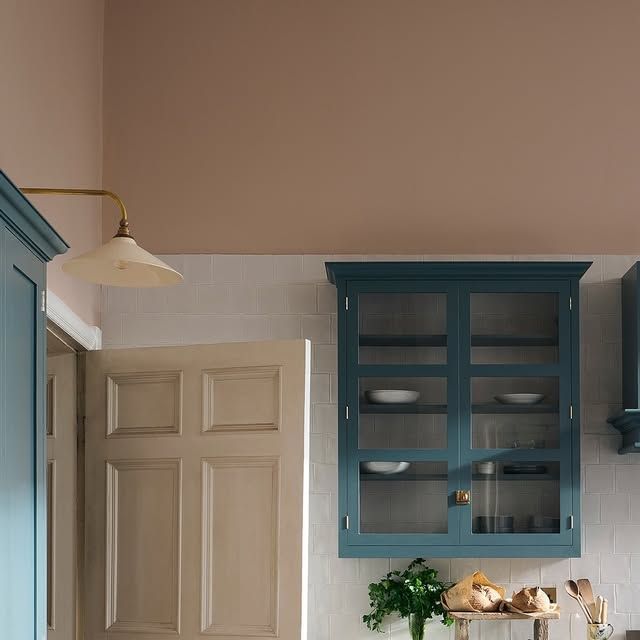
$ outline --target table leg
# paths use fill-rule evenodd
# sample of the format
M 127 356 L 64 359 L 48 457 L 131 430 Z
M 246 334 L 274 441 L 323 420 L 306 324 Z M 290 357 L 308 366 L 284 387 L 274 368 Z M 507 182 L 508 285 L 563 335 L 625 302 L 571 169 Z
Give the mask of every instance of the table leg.
M 455 640 L 469 640 L 469 620 L 456 619 L 455 624 Z
M 542 619 L 535 619 L 534 622 L 534 640 L 549 640 L 549 629 L 548 620 Z

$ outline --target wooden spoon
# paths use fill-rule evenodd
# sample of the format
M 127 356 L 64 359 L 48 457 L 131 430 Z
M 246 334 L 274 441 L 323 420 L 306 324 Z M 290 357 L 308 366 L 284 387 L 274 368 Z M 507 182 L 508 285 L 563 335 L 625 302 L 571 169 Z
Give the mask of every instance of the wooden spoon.
M 599 623 L 603 623 L 603 609 L 604 601 L 603 596 L 599 595 L 596 598 L 596 603 L 595 607 L 596 613 L 596 618 L 595 622 Z
M 596 608 L 592 586 L 589 579 L 585 578 L 576 581 L 581 596 L 591 614 L 592 619 L 595 621 L 599 618 Z
M 565 583 L 565 589 L 568 595 L 569 595 L 576 600 L 582 609 L 587 619 L 591 623 L 593 623 L 593 619 L 591 614 L 583 599 L 580 594 L 580 591 L 577 584 L 574 580 L 567 580 Z

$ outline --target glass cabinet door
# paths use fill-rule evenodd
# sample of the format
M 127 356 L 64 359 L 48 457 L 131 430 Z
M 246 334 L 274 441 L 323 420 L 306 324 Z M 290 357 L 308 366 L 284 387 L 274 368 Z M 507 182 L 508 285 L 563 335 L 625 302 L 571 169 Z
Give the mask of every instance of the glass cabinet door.
M 456 544 L 459 537 L 458 514 L 450 499 L 457 485 L 458 427 L 456 382 L 458 362 L 457 334 L 457 293 L 449 285 L 397 283 L 388 282 L 383 284 L 359 283 L 349 290 L 347 367 L 358 375 L 349 376 L 347 393 L 349 417 L 347 421 L 349 536 L 356 536 L 358 544 L 387 545 Z
M 471 504 L 462 507 L 461 532 L 463 543 L 472 545 L 541 544 L 540 536 L 547 535 L 546 543 L 568 544 L 572 538 L 571 445 L 571 354 L 568 286 L 564 284 L 527 283 L 514 285 L 502 282 L 491 287 L 491 283 L 474 284 L 462 293 L 460 372 L 462 488 L 471 491 Z

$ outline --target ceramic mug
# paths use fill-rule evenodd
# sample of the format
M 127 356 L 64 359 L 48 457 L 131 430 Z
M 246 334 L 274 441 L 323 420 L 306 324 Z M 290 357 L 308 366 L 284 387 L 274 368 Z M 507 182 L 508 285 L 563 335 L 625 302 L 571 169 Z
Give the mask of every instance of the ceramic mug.
M 614 629 L 611 624 L 599 624 L 587 624 L 587 640 L 608 640 L 613 633 Z

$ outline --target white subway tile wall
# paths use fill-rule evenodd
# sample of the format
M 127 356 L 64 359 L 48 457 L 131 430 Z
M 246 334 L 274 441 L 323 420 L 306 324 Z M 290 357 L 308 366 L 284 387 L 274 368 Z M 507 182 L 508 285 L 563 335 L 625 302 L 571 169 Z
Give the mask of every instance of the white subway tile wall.
M 620 438 L 605 419 L 621 407 L 621 353 L 620 278 L 639 256 L 447 256 L 187 255 L 161 257 L 184 272 L 185 282 L 180 286 L 154 291 L 105 288 L 102 299 L 103 340 L 105 348 L 256 340 L 309 338 L 313 343 L 311 469 L 309 640 L 354 640 L 380 638 L 409 639 L 405 621 L 391 621 L 384 634 L 372 634 L 359 621 L 367 606 L 367 584 L 393 568 L 404 568 L 411 559 L 338 559 L 337 554 L 337 449 L 336 303 L 335 288 L 326 281 L 324 265 L 325 260 L 576 260 L 594 261 L 582 282 L 582 382 L 583 558 L 577 559 L 429 559 L 445 580 L 454 580 L 479 568 L 512 591 L 527 585 L 557 586 L 564 618 L 550 626 L 552 640 L 584 639 L 584 620 L 578 616 L 575 604 L 565 596 L 562 584 L 569 577 L 590 577 L 596 590 L 610 599 L 610 620 L 615 628 L 614 640 L 624 640 L 627 628 L 640 628 L 640 455 L 617 455 Z M 531 623 L 472 624 L 472 640 L 530 639 Z M 452 640 L 453 632 L 436 622 L 428 624 L 428 640 Z

